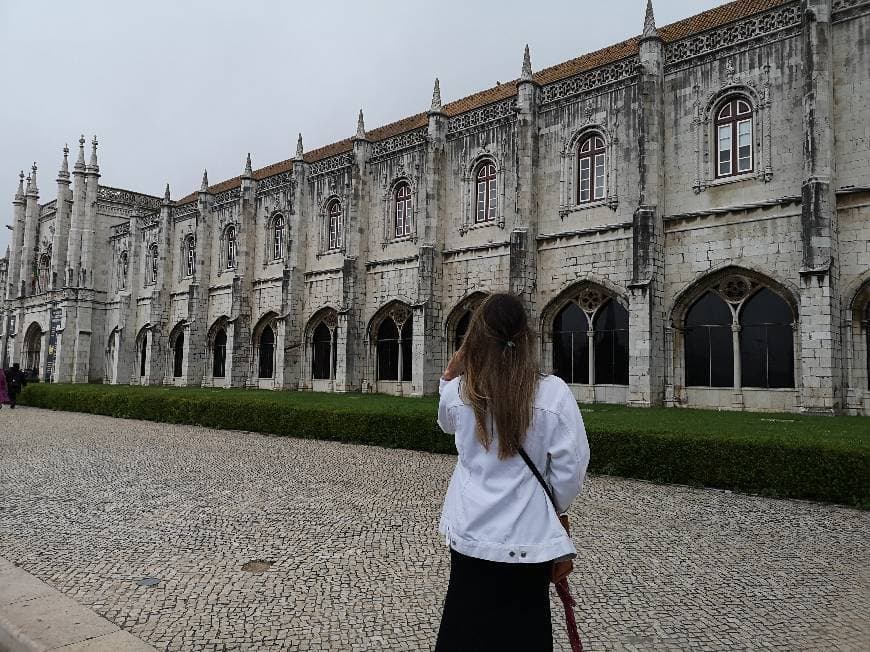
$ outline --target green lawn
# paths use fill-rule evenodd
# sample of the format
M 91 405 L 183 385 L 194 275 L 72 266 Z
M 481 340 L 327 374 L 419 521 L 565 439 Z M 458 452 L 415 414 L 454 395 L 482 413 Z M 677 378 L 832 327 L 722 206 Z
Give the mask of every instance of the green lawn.
M 593 404 L 580 406 L 588 431 L 603 433 L 715 436 L 738 440 L 768 441 L 786 444 L 798 442 L 814 442 L 841 449 L 870 451 L 870 418 L 841 416 L 835 417 L 815 416 L 787 413 L 756 413 L 677 408 L 634 408 L 621 405 Z M 68 386 L 80 395 L 150 396 L 155 400 L 173 397 L 215 397 L 225 400 L 235 399 L 244 404 L 263 402 L 288 409 L 325 410 L 338 413 L 397 414 L 411 416 L 430 416 L 434 421 L 438 404 L 438 397 L 409 398 L 372 394 L 349 394 L 241 389 L 186 388 L 92 384 Z M 53 385 L 48 387 L 60 389 L 67 386 Z

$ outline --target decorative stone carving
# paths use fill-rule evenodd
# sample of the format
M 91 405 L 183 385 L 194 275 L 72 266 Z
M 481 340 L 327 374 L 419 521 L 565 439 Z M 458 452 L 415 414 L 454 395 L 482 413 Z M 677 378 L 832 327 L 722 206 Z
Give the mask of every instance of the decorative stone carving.
M 150 196 L 125 190 L 113 188 L 105 186 L 98 186 L 97 195 L 98 200 L 125 204 L 139 208 L 151 210 L 159 210 L 161 203 L 160 198 Z
M 309 179 L 315 177 L 339 170 L 351 166 L 355 160 L 352 152 L 338 155 L 317 161 L 311 165 L 308 175 Z
M 388 311 L 388 315 L 396 324 L 400 331 L 403 324 L 411 316 L 411 312 L 405 305 L 397 305 Z
M 608 65 L 588 71 L 576 75 L 545 86 L 541 90 L 539 97 L 541 105 L 550 104 L 595 89 L 632 78 L 636 73 L 636 69 L 639 62 L 638 57 L 632 56 Z
M 460 236 L 464 236 L 471 228 L 488 226 L 495 224 L 501 229 L 505 228 L 504 208 L 505 194 L 505 166 L 506 154 L 501 143 L 497 149 L 492 143 L 478 149 L 470 157 L 467 150 L 463 149 L 460 158 L 460 162 L 462 173 L 463 212 L 459 229 Z M 496 215 L 495 220 L 475 224 L 473 219 L 476 202 L 476 194 L 475 171 L 487 160 L 494 164 L 496 169 L 497 198 Z M 516 142 L 515 137 L 512 142 Z
M 408 149 L 418 147 L 426 143 L 428 139 L 428 129 L 425 127 L 411 131 L 374 143 L 372 147 L 372 152 L 369 162 L 377 162 Z
M 463 132 L 469 131 L 488 124 L 515 120 L 516 112 L 516 97 L 508 99 L 466 112 L 449 119 L 447 131 L 449 136 L 455 136 Z
M 601 290 L 594 286 L 588 286 L 581 290 L 576 300 L 581 309 L 588 313 L 594 313 L 597 308 L 604 302 L 607 297 Z
M 734 23 L 665 45 L 665 65 L 672 66 L 703 55 L 708 55 L 724 48 L 740 44 L 761 37 L 765 37 L 782 30 L 800 25 L 800 8 L 798 2 L 792 2 L 765 13 L 756 15 Z
M 618 209 L 617 184 L 618 165 L 613 163 L 617 161 L 618 129 L 618 111 L 614 111 L 613 129 L 608 128 L 607 113 L 603 111 L 597 114 L 592 109 L 592 103 L 588 100 L 584 108 L 585 123 L 565 139 L 561 153 L 559 214 L 563 220 L 570 212 L 604 204 L 612 210 Z M 605 145 L 605 195 L 603 199 L 583 204 L 578 203 L 576 183 L 578 176 L 578 149 L 584 139 L 593 134 L 598 134 L 603 138 Z
M 719 286 L 719 292 L 729 303 L 738 304 L 748 296 L 752 288 L 752 284 L 750 280 L 742 276 L 732 275 L 723 279 Z
M 222 192 L 215 195 L 214 202 L 214 207 L 217 208 L 225 204 L 239 201 L 241 194 L 241 190 L 240 186 Z
M 257 196 L 260 196 L 277 191 L 291 185 L 292 181 L 292 174 L 289 170 L 266 178 L 259 181 L 257 192 Z

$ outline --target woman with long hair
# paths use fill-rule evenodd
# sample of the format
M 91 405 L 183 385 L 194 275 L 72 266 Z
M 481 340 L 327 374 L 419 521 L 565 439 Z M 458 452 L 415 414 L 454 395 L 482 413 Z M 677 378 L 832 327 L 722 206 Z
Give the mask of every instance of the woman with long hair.
M 553 562 L 576 557 L 576 551 L 559 518 L 580 492 L 589 459 L 589 449 L 581 414 L 571 391 L 559 377 L 539 374 L 533 336 L 523 304 L 514 295 L 501 293 L 488 296 L 473 315 L 462 346 L 451 359 L 440 382 L 439 425 L 445 433 L 454 434 L 459 458 L 446 494 L 439 528 L 451 550 L 450 577 L 435 651 L 461 650 L 538 651 L 553 650 L 549 589 Z M 559 513 L 522 455 L 523 451 L 548 483 Z

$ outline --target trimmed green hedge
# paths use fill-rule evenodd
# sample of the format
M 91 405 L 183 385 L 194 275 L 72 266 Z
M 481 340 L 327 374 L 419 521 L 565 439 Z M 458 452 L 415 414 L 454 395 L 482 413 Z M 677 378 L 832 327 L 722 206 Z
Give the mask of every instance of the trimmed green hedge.
M 592 453 L 590 471 L 662 482 L 707 486 L 773 496 L 836 502 L 866 508 L 870 507 L 870 420 L 862 417 L 839 418 L 784 415 L 779 419 L 766 415 L 670 409 L 642 409 L 596 405 L 583 409 Z M 436 453 L 455 453 L 453 438 L 442 433 L 435 422 L 436 400 L 373 396 L 205 389 L 148 388 L 123 386 L 41 384 L 28 386 L 19 398 L 23 405 L 145 420 L 196 425 L 425 451 Z

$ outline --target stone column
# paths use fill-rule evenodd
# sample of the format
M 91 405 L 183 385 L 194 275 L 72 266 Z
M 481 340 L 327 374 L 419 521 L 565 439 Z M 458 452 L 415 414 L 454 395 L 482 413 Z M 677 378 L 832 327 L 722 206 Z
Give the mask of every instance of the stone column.
M 50 281 L 51 290 L 56 290 L 65 285 L 66 269 L 66 261 L 72 204 L 72 194 L 70 188 L 70 175 L 68 167 L 68 158 L 69 148 L 65 145 L 63 151 L 63 162 L 57 178 L 57 212 L 55 222 L 55 232 L 53 236 Z
M 640 71 L 637 89 L 637 113 L 636 124 L 638 148 L 638 205 L 634 213 L 632 238 L 633 256 L 632 280 L 629 286 L 630 296 L 629 335 L 629 404 L 639 406 L 661 405 L 664 397 L 664 347 L 665 317 L 663 307 L 663 256 L 664 234 L 660 207 L 663 195 L 664 119 L 663 87 L 664 83 L 664 46 L 655 26 L 651 2 L 648 2 L 640 48 Z
M 79 285 L 83 287 L 94 288 L 95 245 L 98 181 L 100 176 L 97 158 L 97 140 L 95 135 L 92 142 L 92 151 L 89 163 L 85 170 L 85 174 L 87 178 L 85 205 L 85 218 L 82 231 L 82 246 L 80 280 Z
M 802 4 L 804 172 L 802 188 L 802 230 L 803 258 L 801 271 L 799 328 L 800 338 L 800 400 L 803 411 L 828 414 L 840 411 L 843 404 L 842 350 L 841 343 L 837 219 L 835 188 L 836 180 L 834 138 L 833 61 L 832 49 L 831 0 L 804 0 Z
M 7 302 L 16 299 L 20 294 L 20 276 L 21 254 L 24 248 L 25 212 L 26 204 L 24 190 L 24 172 L 20 171 L 19 184 L 13 202 L 13 231 L 9 263 L 6 282 L 5 295 Z
M 84 227 L 86 210 L 86 184 L 84 154 L 84 136 L 82 135 L 79 141 L 79 152 L 77 161 L 74 166 L 73 175 L 74 183 L 72 212 L 67 244 L 66 262 L 67 266 L 66 278 L 63 283 L 64 286 L 78 287 L 80 278 L 82 243 L 82 235 Z
M 32 167 L 32 172 L 28 180 L 25 196 L 25 216 L 23 245 L 21 254 L 19 278 L 20 296 L 29 296 L 33 294 L 33 281 L 35 277 L 36 253 L 39 213 L 39 198 L 36 175 L 38 166 L 34 163 Z
M 299 389 L 306 389 L 306 374 L 310 375 L 310 363 L 307 358 L 308 346 L 305 340 L 304 304 L 301 298 L 305 296 L 304 272 L 307 264 L 307 248 L 308 230 L 306 185 L 307 165 L 304 161 L 304 152 L 301 132 L 298 137 L 296 153 L 293 163 L 287 239 L 287 271 L 291 276 L 288 292 L 288 296 L 285 300 L 285 314 L 292 315 L 295 325 L 288 337 L 291 346 L 295 346 L 296 350 L 292 355 L 292 365 L 288 365 L 285 381 L 288 387 L 294 385 Z

